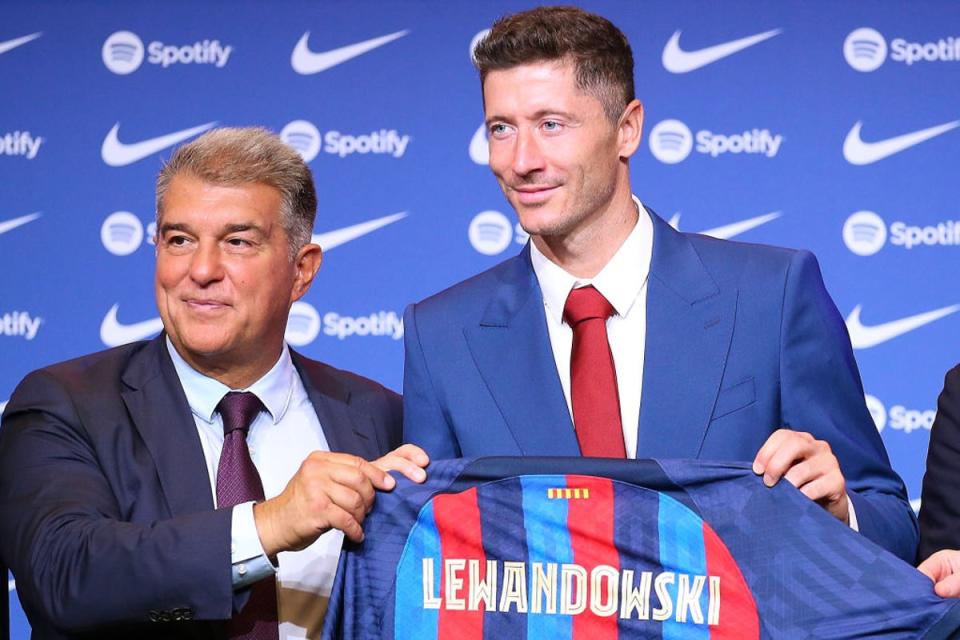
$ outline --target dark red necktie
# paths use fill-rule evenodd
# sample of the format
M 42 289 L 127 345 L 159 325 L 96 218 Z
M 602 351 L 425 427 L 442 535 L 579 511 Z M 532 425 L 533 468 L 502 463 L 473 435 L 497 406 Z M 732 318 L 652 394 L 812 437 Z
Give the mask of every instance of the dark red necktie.
M 224 440 L 217 475 L 217 508 L 228 508 L 246 502 L 263 500 L 265 496 L 261 480 L 250 456 L 246 438 L 249 426 L 264 407 L 255 394 L 247 392 L 230 392 L 224 396 L 216 408 L 223 420 Z M 277 640 L 279 635 L 278 622 L 276 580 L 274 576 L 268 576 L 252 585 L 249 599 L 241 611 L 234 614 L 227 626 L 229 637 L 234 640 Z
M 563 318 L 573 329 L 571 360 L 571 399 L 575 428 L 583 456 L 626 458 L 615 369 L 606 329 L 606 320 L 615 313 L 612 306 L 593 286 L 571 289 L 565 305 Z

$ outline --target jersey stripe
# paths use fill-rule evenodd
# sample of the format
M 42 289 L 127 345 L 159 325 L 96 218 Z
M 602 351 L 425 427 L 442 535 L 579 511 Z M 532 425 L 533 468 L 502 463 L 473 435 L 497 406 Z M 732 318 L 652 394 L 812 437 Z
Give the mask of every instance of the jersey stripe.
M 706 560 L 703 542 L 701 519 L 679 502 L 661 492 L 658 524 L 660 544 L 660 559 L 664 570 L 691 575 L 706 575 Z M 707 625 L 684 624 L 677 621 L 679 586 L 679 574 L 668 589 L 672 602 L 673 613 L 663 622 L 662 635 L 663 640 L 711 640 Z M 699 601 L 701 610 L 705 616 L 706 588 Z
M 528 561 L 523 512 L 518 506 L 522 505 L 522 487 L 518 477 L 503 480 L 478 486 L 478 504 L 480 509 L 483 543 L 488 559 L 494 558 L 524 563 Z M 484 637 L 488 640 L 498 640 L 506 638 L 513 640 L 526 640 L 527 613 L 517 611 L 517 607 L 510 607 L 508 611 L 500 613 L 495 606 L 484 614 Z
M 605 606 L 613 606 L 619 599 L 619 573 L 615 579 L 611 574 L 592 585 L 593 570 L 599 566 L 611 567 L 618 572 L 620 564 L 619 553 L 614 546 L 614 513 L 613 488 L 610 480 L 595 477 L 568 475 L 567 487 L 572 490 L 572 498 L 568 500 L 568 521 L 575 564 L 582 566 L 588 572 L 584 585 L 586 609 L 573 619 L 573 640 L 618 640 L 617 610 L 614 606 L 612 615 L 606 613 Z M 603 593 L 605 597 L 592 597 L 591 592 L 595 590 L 597 595 Z
M 437 639 L 438 626 L 438 609 L 424 609 L 424 593 L 423 558 L 434 558 L 434 576 L 427 588 L 430 596 L 438 597 L 441 593 L 434 585 L 439 585 L 439 576 L 436 572 L 441 570 L 441 560 L 440 540 L 434 517 L 433 502 L 428 502 L 423 508 L 409 536 L 397 569 L 397 576 L 394 615 L 394 638 L 421 638 L 425 640 Z
M 708 573 L 720 578 L 719 624 L 711 628 L 710 640 L 755 640 L 759 638 L 759 623 L 757 609 L 752 595 L 739 569 L 726 547 L 714 531 L 704 522 L 702 526 Z
M 547 491 L 564 486 L 564 476 L 544 476 L 521 476 L 525 533 L 530 564 L 553 562 L 558 564 L 574 562 L 568 526 L 568 501 L 547 498 Z M 559 592 L 554 594 L 557 613 L 546 613 L 548 600 L 541 599 L 541 613 L 530 613 L 527 618 L 527 639 L 546 638 L 565 640 L 572 638 L 572 616 L 559 614 Z M 532 576 L 527 587 L 532 611 L 534 599 L 539 595 L 532 590 Z
M 440 539 L 443 560 L 467 560 L 462 570 L 449 575 L 460 581 L 459 586 L 453 585 L 448 589 L 448 571 L 441 571 L 441 592 L 444 603 L 440 610 L 438 630 L 438 637 L 442 639 L 471 640 L 483 640 L 483 610 L 468 610 L 467 595 L 469 591 L 470 572 L 469 561 L 474 560 L 478 562 L 475 569 L 479 580 L 486 580 L 486 559 L 482 545 L 480 515 L 477 500 L 477 490 L 475 487 L 458 494 L 442 494 L 434 497 L 434 512 Z M 458 602 L 462 602 L 462 608 L 458 609 Z

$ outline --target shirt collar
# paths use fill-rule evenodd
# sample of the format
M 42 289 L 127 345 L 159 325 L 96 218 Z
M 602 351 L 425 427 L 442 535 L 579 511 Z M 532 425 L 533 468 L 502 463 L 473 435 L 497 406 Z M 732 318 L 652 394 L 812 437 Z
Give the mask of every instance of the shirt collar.
M 216 407 L 225 394 L 231 391 L 248 391 L 254 393 L 261 401 L 275 424 L 280 421 L 289 406 L 294 386 L 293 381 L 296 373 L 287 345 L 284 343 L 280 357 L 273 367 L 263 376 L 246 389 L 231 389 L 220 382 L 197 371 L 184 360 L 167 336 L 166 344 L 192 413 L 207 423 L 213 423 Z
M 639 212 L 638 221 L 621 246 L 596 276 L 589 279 L 577 278 L 549 259 L 531 242 L 531 262 L 542 292 L 545 305 L 557 324 L 561 324 L 564 305 L 571 289 L 592 285 L 607 299 L 621 317 L 628 313 L 646 284 L 652 256 L 653 226 L 648 213 L 637 197 L 632 196 Z

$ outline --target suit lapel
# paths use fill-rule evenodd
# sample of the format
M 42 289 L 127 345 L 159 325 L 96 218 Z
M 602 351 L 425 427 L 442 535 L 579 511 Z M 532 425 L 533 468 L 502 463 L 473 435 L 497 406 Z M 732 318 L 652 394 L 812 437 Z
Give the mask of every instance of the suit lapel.
M 207 468 L 195 422 L 165 344 L 165 334 L 161 333 L 132 358 L 121 378 L 127 388 L 120 393 L 133 422 L 153 458 L 162 489 L 172 515 L 179 515 L 214 509 Z
M 647 325 L 642 398 L 637 457 L 675 457 L 694 458 L 698 456 L 719 390 L 731 339 L 736 310 L 737 290 L 733 288 L 722 291 L 705 268 L 689 240 L 651 212 L 654 225 L 654 243 L 647 297 Z
M 541 293 L 529 259 L 529 246 L 503 267 L 499 284 L 478 325 L 464 329 L 464 335 L 476 364 L 522 455 L 579 455 L 580 451 L 557 372 L 547 329 Z
M 373 417 L 350 406 L 350 393 L 332 373 L 326 365 L 312 361 L 291 350 L 292 358 L 316 413 L 331 451 L 349 453 L 370 460 L 383 455 L 388 444 L 379 441 Z

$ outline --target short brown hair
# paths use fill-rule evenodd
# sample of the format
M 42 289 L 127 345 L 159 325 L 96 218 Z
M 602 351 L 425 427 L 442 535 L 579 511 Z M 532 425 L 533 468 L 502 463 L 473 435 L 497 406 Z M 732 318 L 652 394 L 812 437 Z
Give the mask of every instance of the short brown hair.
M 480 71 L 481 85 L 489 72 L 537 62 L 571 59 L 575 65 L 577 87 L 601 100 L 606 116 L 616 123 L 627 104 L 634 99 L 633 62 L 632 50 L 624 34 L 607 19 L 575 7 L 560 6 L 556 7 L 541 7 L 497 19 L 488 35 L 478 43 L 474 51 L 475 66 Z
M 253 183 L 262 183 L 277 189 L 281 196 L 281 223 L 289 239 L 291 258 L 306 244 L 310 242 L 317 208 L 317 197 L 310 169 L 297 152 L 282 142 L 277 135 L 263 128 L 221 128 L 210 131 L 193 141 L 178 148 L 159 173 L 156 184 L 157 222 L 162 218 L 164 194 L 175 175 L 186 174 L 215 185 L 239 185 Z

